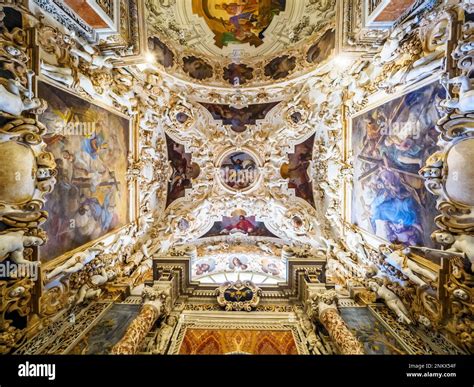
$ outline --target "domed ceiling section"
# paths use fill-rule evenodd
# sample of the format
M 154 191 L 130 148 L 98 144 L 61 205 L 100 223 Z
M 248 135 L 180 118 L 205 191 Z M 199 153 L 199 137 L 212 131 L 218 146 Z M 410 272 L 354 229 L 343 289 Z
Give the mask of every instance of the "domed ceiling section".
M 335 0 L 169 0 L 146 0 L 146 14 L 149 57 L 159 71 L 163 71 L 185 81 L 211 86 L 228 87 L 242 86 L 249 87 L 283 82 L 303 75 L 326 63 L 334 53 L 336 44 L 335 23 Z

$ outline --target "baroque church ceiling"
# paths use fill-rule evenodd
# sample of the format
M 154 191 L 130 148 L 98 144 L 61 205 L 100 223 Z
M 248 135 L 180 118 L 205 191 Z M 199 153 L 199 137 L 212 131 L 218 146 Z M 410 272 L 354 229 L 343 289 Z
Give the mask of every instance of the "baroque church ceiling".
M 166 236 L 164 244 L 179 241 L 202 243 L 231 241 L 227 255 L 242 243 L 251 245 L 260 240 L 261 246 L 247 249 L 254 250 L 253 262 L 241 263 L 241 267 L 251 268 L 259 261 L 257 273 L 266 265 L 277 266 L 282 262 L 268 262 L 269 258 L 276 253 L 262 241 L 273 240 L 281 244 L 293 240 L 318 246 L 319 223 L 316 208 L 320 196 L 313 194 L 312 163 L 315 126 L 303 100 L 297 94 L 289 105 L 285 95 L 265 87 L 281 84 L 281 89 L 297 90 L 287 82 L 298 83 L 298 78 L 323 67 L 335 56 L 335 29 L 336 1 L 306 1 L 278 0 L 237 2 L 215 1 L 150 1 L 146 2 L 146 17 L 149 64 L 140 68 L 152 68 L 183 91 L 183 97 L 167 110 L 164 126 L 170 167 L 166 199 L 168 219 L 179 228 L 178 236 Z M 213 247 L 194 264 L 220 273 L 218 261 L 225 258 L 209 258 Z M 195 273 L 203 271 L 196 266 Z M 164 225 L 162 232 L 170 226 Z
M 146 9 L 147 32 L 149 49 L 155 56 L 160 70 L 165 71 L 181 79 L 202 84 L 226 87 L 230 85 L 257 86 L 288 80 L 302 75 L 326 61 L 335 48 L 335 29 L 336 0 L 315 1 L 309 0 L 274 0 L 239 2 L 207 1 L 176 1 L 146 0 Z
M 0 245 L 13 261 L 28 257 L 40 271 L 39 281 L 9 282 L 3 291 L 19 305 L 23 298 L 34 299 L 34 312 L 45 321 L 60 314 L 56 324 L 67 324 L 68 312 L 105 320 L 83 338 L 81 332 L 93 327 L 84 317 L 74 328 L 57 331 L 53 341 L 44 330 L 32 342 L 18 343 L 27 334 L 23 318 L 31 313 L 21 306 L 22 320 L 2 320 L 18 337 L 4 351 L 61 353 L 90 351 L 111 321 L 127 316 L 111 353 L 131 352 L 125 329 L 137 316 L 153 323 L 160 321 L 153 351 L 175 353 L 282 353 L 372 353 L 383 352 L 410 353 L 472 351 L 473 202 L 469 183 L 460 188 L 458 181 L 472 181 L 472 173 L 462 166 L 472 159 L 472 3 L 435 0 L 133 0 L 87 1 L 31 0 L 27 5 L 9 1 L 0 14 L 0 125 L 0 161 L 21 165 L 19 176 L 4 167 L 0 172 L 8 177 L 8 187 L 0 186 Z M 227 335 L 232 322 L 217 323 L 201 317 L 200 312 L 231 310 L 284 313 L 274 321 L 246 321 L 240 333 Z M 361 315 L 382 334 L 397 333 L 383 346 L 371 346 L 351 330 L 362 330 Z M 181 341 L 167 346 L 175 325 Z M 450 339 L 434 337 L 438 328 Z M 266 326 L 264 335 L 254 334 L 259 326 Z M 131 306 L 146 299 L 146 308 Z M 116 303 L 126 293 L 128 302 Z

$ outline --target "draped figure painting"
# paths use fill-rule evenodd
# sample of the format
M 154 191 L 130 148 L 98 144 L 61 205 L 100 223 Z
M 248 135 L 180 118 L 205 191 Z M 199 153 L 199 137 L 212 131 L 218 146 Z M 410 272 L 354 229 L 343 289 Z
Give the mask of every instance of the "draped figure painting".
M 213 226 L 203 237 L 212 237 L 222 235 L 237 234 L 243 234 L 251 236 L 258 236 L 277 237 L 268 230 L 263 222 L 257 221 L 255 216 L 248 216 L 240 214 L 235 216 L 228 217 L 224 216 L 221 221 L 215 222 Z
M 67 92 L 43 82 L 39 82 L 39 96 L 48 102 L 48 108 L 38 119 L 48 127 L 49 132 L 45 139 L 47 150 L 53 153 L 57 166 L 57 184 L 48 198 L 45 208 L 50 215 L 44 226 L 49 236 L 47 243 L 41 248 L 41 260 L 50 260 L 99 238 L 110 232 L 126 225 L 129 221 L 130 196 L 126 176 L 128 163 L 130 123 L 128 119 L 93 104 Z
M 430 236 L 434 229 L 434 218 L 437 214 L 434 197 L 425 189 L 423 180 L 418 174 L 429 155 L 435 151 L 438 133 L 435 128 L 436 123 L 441 116 L 436 104 L 444 96 L 444 90 L 439 83 L 435 82 L 372 109 L 353 118 L 352 125 L 352 149 L 354 156 L 354 185 L 352 193 L 352 223 L 367 231 L 393 243 L 408 245 L 417 245 L 434 246 Z

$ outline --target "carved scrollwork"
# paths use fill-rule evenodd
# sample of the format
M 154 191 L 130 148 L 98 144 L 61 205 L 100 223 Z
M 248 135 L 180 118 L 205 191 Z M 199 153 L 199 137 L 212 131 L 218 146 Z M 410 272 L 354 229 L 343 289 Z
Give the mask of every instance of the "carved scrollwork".
M 441 134 L 441 139 L 444 141 L 449 142 L 454 140 L 458 140 L 469 137 L 474 137 L 474 113 L 458 114 L 460 113 L 453 113 L 444 117 L 438 122 L 437 129 Z
M 249 312 L 259 304 L 262 290 L 250 281 L 238 281 L 236 282 L 227 282 L 216 289 L 217 301 L 221 307 L 224 307 L 226 311 L 232 311 L 230 310 L 239 311 L 244 310 Z
M 8 123 L 0 129 L 0 146 L 3 162 L 0 161 L 2 175 L 7 183 L 1 190 L 0 199 L 0 220 L 5 220 L 9 224 L 19 227 L 32 224 L 36 226 L 45 219 L 45 213 L 41 209 L 46 199 L 46 195 L 52 191 L 55 185 L 56 165 L 52 154 L 44 150 L 46 146 L 42 139 L 42 135 L 46 132 L 46 128 L 39 122 L 33 119 L 25 118 L 19 118 Z
M 180 131 L 186 131 L 190 129 L 194 124 L 196 120 L 192 111 L 189 107 L 179 103 L 175 103 L 168 111 L 167 116 L 172 126 Z
M 455 44 L 451 56 L 452 61 L 451 70 L 442 76 L 441 81 L 447 92 L 446 98 L 440 102 L 440 107 L 447 113 L 438 123 L 436 129 L 440 134 L 438 144 L 442 148 L 429 157 L 419 174 L 425 179 L 425 185 L 429 191 L 437 197 L 437 208 L 440 213 L 435 219 L 435 224 L 439 229 L 432 234 L 433 240 L 442 246 L 443 251 L 438 254 L 449 264 L 449 274 L 440 292 L 448 302 L 440 306 L 436 299 L 431 299 L 428 293 L 422 292 L 413 306 L 415 311 L 419 311 L 422 316 L 427 316 L 434 326 L 443 326 L 459 345 L 469 351 L 473 351 L 474 335 L 474 328 L 472 324 L 473 306 L 474 234 L 474 202 L 472 198 L 472 187 L 474 183 L 474 176 L 468 166 L 473 163 L 474 135 L 474 106 L 472 82 L 470 78 L 473 68 L 472 22 L 466 21 L 462 27 L 462 36 L 458 37 L 454 33 L 450 38 Z M 451 20 L 457 16 L 451 11 Z
M 474 146 L 474 114 L 467 114 L 451 113 L 442 118 L 439 122 L 437 127 L 440 134 L 442 150 L 431 155 L 427 160 L 424 167 L 420 170 L 420 174 L 425 180 L 425 185 L 428 190 L 437 197 L 437 208 L 440 212 L 435 221 L 436 225 L 442 229 L 455 233 L 470 233 L 474 231 L 474 215 L 473 211 L 474 203 L 469 186 L 473 185 L 474 178 L 466 166 L 472 162 L 472 150 Z M 462 186 L 458 182 L 463 182 Z
M 450 261 L 450 274 L 448 282 L 445 286 L 450 303 L 450 308 L 449 312 L 453 316 L 448 323 L 447 327 L 448 331 L 456 337 L 458 342 L 471 353 L 474 348 L 474 325 L 473 321 L 474 309 L 474 275 L 471 268 L 466 268 L 465 261 L 459 258 L 455 258 Z
M 62 310 L 68 304 L 69 292 L 69 288 L 68 283 L 64 283 L 60 281 L 51 286 L 47 289 L 45 289 L 41 297 L 40 306 L 41 304 L 41 310 L 40 312 L 43 317 L 53 316 Z
M 285 113 L 284 117 L 287 124 L 291 127 L 296 129 L 303 125 L 307 124 L 310 115 L 308 111 L 308 106 L 297 105 L 289 108 Z
M 13 324 L 12 315 L 15 314 L 20 317 L 25 318 L 30 314 L 31 310 L 30 300 L 31 300 L 34 283 L 30 278 L 24 278 L 23 279 L 11 281 L 0 281 L 0 354 L 8 353 L 12 348 L 16 346 L 19 341 L 25 334 L 24 330 L 18 328 Z

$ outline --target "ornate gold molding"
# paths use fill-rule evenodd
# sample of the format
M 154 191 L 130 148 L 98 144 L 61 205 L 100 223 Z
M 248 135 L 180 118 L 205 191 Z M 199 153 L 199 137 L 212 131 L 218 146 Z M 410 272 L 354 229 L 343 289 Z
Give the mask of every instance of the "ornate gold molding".
M 217 301 L 220 306 L 225 308 L 226 312 L 232 310 L 239 311 L 244 310 L 250 312 L 252 309 L 257 307 L 260 301 L 260 297 L 263 291 L 250 281 L 238 281 L 236 282 L 226 283 L 220 286 L 216 289 Z

